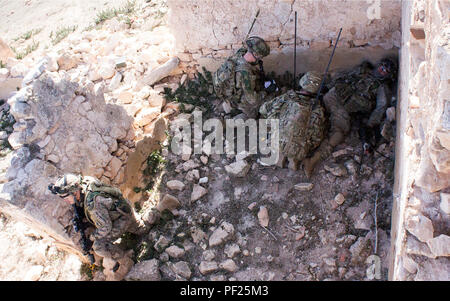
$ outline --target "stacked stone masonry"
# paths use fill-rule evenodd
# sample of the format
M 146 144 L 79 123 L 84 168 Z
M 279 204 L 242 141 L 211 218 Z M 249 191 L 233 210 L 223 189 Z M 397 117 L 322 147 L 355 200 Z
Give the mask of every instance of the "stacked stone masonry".
M 392 244 L 393 260 L 390 278 L 394 280 L 449 280 L 450 262 L 449 210 L 450 162 L 450 103 L 449 99 L 450 91 L 450 24 L 449 20 L 450 2 L 438 0 L 429 1 L 418 0 L 403 2 L 403 27 L 401 93 L 401 107 L 402 115 L 399 129 L 397 145 L 397 171 L 396 204 L 397 208 L 393 214 L 393 237 Z

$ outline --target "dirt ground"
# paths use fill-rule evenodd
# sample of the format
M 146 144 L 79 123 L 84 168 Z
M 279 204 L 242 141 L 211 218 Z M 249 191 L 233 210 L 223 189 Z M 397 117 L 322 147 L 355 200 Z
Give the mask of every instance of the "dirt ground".
M 201 163 L 199 154 L 186 161 L 168 151 L 165 158 L 167 162 L 163 174 L 163 181 L 157 188 L 162 195 L 166 193 L 173 195 L 182 203 L 181 209 L 175 217 L 164 220 L 151 231 L 148 237 L 141 241 L 150 247 L 150 251 L 140 259 L 157 258 L 162 262 L 162 278 L 168 280 L 180 279 L 170 268 L 172 263 L 166 259 L 167 255 L 151 247 L 163 236 L 173 245 L 177 245 L 187 251 L 182 260 L 189 262 L 193 274 L 190 280 L 375 280 L 366 272 L 371 263 L 366 263 L 368 256 L 376 254 L 381 260 L 380 276 L 374 279 L 387 280 L 388 257 L 390 242 L 389 234 L 392 199 L 393 169 L 393 143 L 382 144 L 378 153 L 361 157 L 361 144 L 354 129 L 346 141 L 335 150 L 344 154 L 321 163 L 309 181 L 302 170 L 294 171 L 274 166 L 265 167 L 257 163 L 257 157 L 249 157 L 245 159 L 251 166 L 247 175 L 241 178 L 229 175 L 223 167 L 235 162 L 234 158 L 224 155 L 211 155 L 207 164 Z M 208 177 L 208 183 L 201 185 L 208 190 L 207 194 L 197 201 L 191 202 L 191 192 L 198 179 L 192 179 L 192 171 L 183 170 L 184 163 L 193 161 L 201 178 Z M 225 242 L 212 248 L 208 247 L 208 239 L 223 222 L 233 225 L 234 231 Z M 347 170 L 348 174 L 344 176 L 336 176 L 325 170 L 323 166 L 333 166 L 337 164 Z M 258 213 L 262 207 L 268 208 L 269 224 L 267 228 L 261 226 L 258 219 Z M 166 188 L 166 181 L 179 180 L 187 185 L 179 192 Z M 216 262 L 219 268 L 207 273 L 200 271 L 201 262 Z M 220 263 L 232 258 L 236 266 L 236 271 L 220 268 Z M 299 183 L 314 183 L 311 191 L 298 191 L 293 187 Z M 340 205 L 332 201 L 339 192 L 345 196 L 345 201 Z M 377 227 L 375 227 L 375 203 L 377 199 L 376 219 Z M 204 234 L 204 239 L 198 239 L 198 233 Z M 236 252 L 229 253 L 234 248 Z

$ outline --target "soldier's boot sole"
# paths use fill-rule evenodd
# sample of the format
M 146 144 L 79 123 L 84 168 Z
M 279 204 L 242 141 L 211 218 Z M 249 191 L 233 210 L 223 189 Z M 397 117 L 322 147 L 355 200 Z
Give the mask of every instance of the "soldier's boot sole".
M 276 164 L 278 167 L 283 168 L 285 164 L 286 160 L 286 157 L 280 154 L 278 160 Z
M 320 153 L 318 152 L 316 152 L 312 157 L 308 158 L 306 158 L 303 162 L 304 171 L 307 178 L 310 179 L 311 176 L 317 163 L 320 161 L 321 157 Z
M 298 169 L 298 160 L 293 159 L 289 158 L 288 161 L 289 162 L 288 167 L 290 170 L 297 171 Z

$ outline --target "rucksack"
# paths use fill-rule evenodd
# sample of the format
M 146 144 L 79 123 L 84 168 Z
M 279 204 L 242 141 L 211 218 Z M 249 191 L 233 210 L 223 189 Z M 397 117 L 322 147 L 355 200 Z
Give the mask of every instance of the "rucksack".
M 235 82 L 236 80 L 236 60 L 243 56 L 247 50 L 243 47 L 238 50 L 234 55 L 226 59 L 225 61 L 213 75 L 213 82 L 215 94 L 219 97 L 229 97 L 235 94 L 236 90 Z

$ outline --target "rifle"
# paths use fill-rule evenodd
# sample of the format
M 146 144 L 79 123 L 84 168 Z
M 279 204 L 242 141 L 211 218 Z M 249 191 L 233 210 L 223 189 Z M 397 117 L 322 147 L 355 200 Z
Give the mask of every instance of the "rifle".
M 91 251 L 92 246 L 92 242 L 86 237 L 85 230 L 85 224 L 82 220 L 84 215 L 83 209 L 75 203 L 72 206 L 74 210 L 74 216 L 72 220 L 72 223 L 75 231 L 80 233 L 81 238 L 79 242 L 82 248 L 83 252 L 83 254 L 87 256 L 89 259 L 91 265 L 91 269 L 95 268 L 94 262 L 95 264 L 95 259 Z
M 257 18 L 258 18 L 260 11 L 260 9 L 258 8 L 255 18 L 254 18 L 251 26 L 244 40 L 244 44 L 245 42 L 249 36 L 252 30 Z
M 332 61 L 333 56 L 341 34 L 342 30 L 342 28 L 341 27 L 335 44 L 331 55 L 329 61 L 322 79 L 321 84 L 317 93 L 317 96 L 314 103 L 313 108 L 317 108 L 316 107 L 319 102 L 319 97 L 325 81 L 326 77 L 327 74 Z

